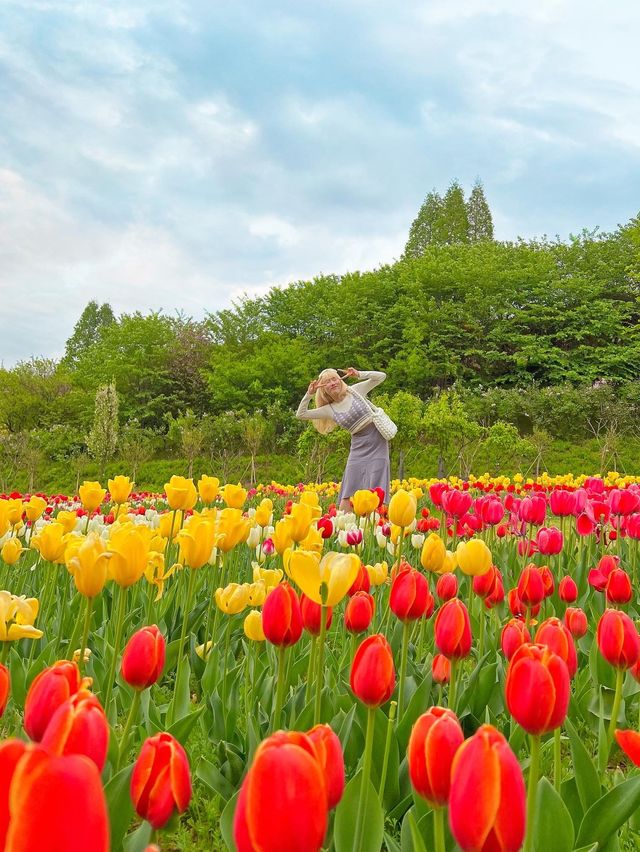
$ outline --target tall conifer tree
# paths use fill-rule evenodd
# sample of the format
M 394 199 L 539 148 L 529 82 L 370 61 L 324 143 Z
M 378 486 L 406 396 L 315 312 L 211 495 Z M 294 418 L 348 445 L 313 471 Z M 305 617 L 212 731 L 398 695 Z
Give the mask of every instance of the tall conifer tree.
M 469 224 L 469 241 L 474 242 L 486 240 L 493 240 L 494 234 L 492 214 L 485 196 L 483 185 L 478 178 L 473 187 L 467 203 L 467 212 Z

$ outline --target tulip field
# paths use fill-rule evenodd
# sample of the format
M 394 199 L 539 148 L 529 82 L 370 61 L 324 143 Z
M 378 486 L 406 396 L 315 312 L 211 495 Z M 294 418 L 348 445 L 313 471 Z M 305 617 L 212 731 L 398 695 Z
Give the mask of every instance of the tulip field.
M 82 484 L 77 495 L 2 494 L 0 503 L 0 852 L 101 852 L 105 850 L 236 850 L 240 852 L 424 852 L 428 850 L 560 852 L 640 849 L 640 609 L 640 478 L 612 473 L 603 478 L 578 475 L 394 481 L 391 496 L 377 490 L 354 493 L 350 512 L 337 510 L 338 484 L 240 486 L 203 475 L 197 482 L 174 475 L 160 494 L 137 491 L 128 477 Z

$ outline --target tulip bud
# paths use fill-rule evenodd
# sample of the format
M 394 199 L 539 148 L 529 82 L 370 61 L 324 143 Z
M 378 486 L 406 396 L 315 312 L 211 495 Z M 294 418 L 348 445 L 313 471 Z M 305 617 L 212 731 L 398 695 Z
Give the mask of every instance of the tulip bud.
M 574 580 L 569 576 L 564 576 L 559 584 L 558 593 L 561 600 L 566 603 L 572 603 L 576 601 L 578 596 L 578 589 Z
M 262 626 L 262 613 L 258 610 L 251 610 L 246 616 L 243 623 L 244 632 L 246 637 L 252 641 L 263 642 L 266 638 Z
M 633 591 L 629 575 L 622 568 L 614 568 L 609 575 L 607 581 L 605 589 L 608 603 L 617 604 L 625 604 L 632 600 L 633 595 Z
M 570 695 L 570 682 L 568 669 L 564 661 L 547 646 L 531 644 L 523 644 L 513 655 L 508 666 L 505 685 L 505 699 L 509 711 L 519 725 L 532 735 L 538 735 L 550 732 L 561 725 L 566 717 Z
M 457 547 L 456 552 L 456 557 L 458 565 L 463 573 L 469 576 L 480 576 L 490 571 L 492 566 L 492 556 L 490 550 L 482 539 L 475 538 L 465 542 L 460 542 Z
M 525 831 L 526 809 L 526 795 L 522 769 L 504 736 L 492 726 L 485 724 L 460 746 L 453 760 L 449 801 L 449 822 L 453 836 L 462 851 L 493 849 L 503 852 L 514 852 L 522 847 Z
M 458 749 L 465 739 L 457 716 L 450 709 L 439 707 L 432 707 L 418 718 L 412 729 L 407 750 L 407 758 L 411 783 L 416 792 L 429 803 L 431 807 L 441 807 L 447 804 L 450 790 L 451 765 Z
M 135 810 L 141 818 L 146 820 L 156 829 L 162 828 L 169 820 L 175 810 L 180 814 L 188 807 L 191 797 L 191 781 L 189 763 L 183 747 L 173 736 L 165 731 L 147 739 L 144 743 L 134 766 L 131 778 L 130 791 Z
M 95 481 L 85 481 L 79 488 L 79 496 L 85 510 L 90 513 L 94 512 L 102 502 L 106 495 L 106 489 L 102 488 L 99 482 Z
M 192 510 L 197 501 L 197 491 L 192 479 L 188 479 L 181 476 L 173 475 L 168 483 L 165 483 L 164 488 L 168 503 L 171 509 L 175 511 L 179 510 L 183 511 Z
M 440 601 L 444 602 L 457 596 L 458 590 L 458 581 L 454 574 L 444 574 L 439 577 L 436 586 L 436 594 Z
M 357 649 L 351 666 L 350 681 L 351 689 L 361 702 L 370 707 L 377 707 L 387 702 L 392 694 L 396 684 L 395 671 L 391 649 L 385 637 L 381 634 L 374 634 L 363 641 Z
M 579 639 L 587 633 L 588 626 L 586 613 L 581 609 L 568 607 L 565 612 L 564 619 L 565 624 L 575 639 Z
M 380 501 L 378 494 L 376 492 L 368 490 L 358 490 L 352 495 L 351 500 L 354 513 L 361 517 L 369 515 L 378 508 Z
M 381 585 L 386 581 L 388 574 L 388 566 L 387 562 L 380 562 L 373 565 L 367 565 L 365 566 L 371 585 L 377 586 Z
M 107 754 L 109 738 L 109 726 L 103 709 L 96 696 L 86 690 L 81 690 L 58 707 L 48 724 L 41 741 L 42 747 L 53 754 L 61 755 L 80 754 L 85 755 L 94 762 L 99 772 L 103 770 Z
M 531 642 L 531 637 L 524 621 L 517 618 L 512 618 L 503 628 L 501 636 L 501 647 L 505 658 L 509 661 L 520 646 Z
M 34 679 L 26 695 L 24 714 L 24 728 L 29 737 L 36 742 L 40 742 L 50 720 L 58 707 L 78 692 L 84 683 L 81 679 L 78 667 L 75 663 L 67 661 L 58 661 L 38 674 Z
M 424 569 L 436 573 L 442 573 L 446 560 L 447 553 L 445 545 L 440 536 L 434 532 L 429 535 L 424 541 L 421 552 L 421 563 Z
M 607 662 L 618 669 L 627 669 L 634 665 L 640 657 L 640 637 L 635 625 L 626 613 L 613 609 L 606 609 L 599 621 L 597 628 L 597 641 L 600 652 Z
M 507 596 L 509 608 L 511 613 L 514 618 L 524 618 L 529 613 L 533 618 L 539 613 L 541 605 L 540 603 L 530 607 L 527 607 L 521 600 L 518 594 L 518 589 L 516 588 L 509 591 Z
M 112 479 L 108 479 L 108 488 L 112 501 L 117 504 L 123 504 L 129 499 L 133 486 L 130 478 L 122 475 L 118 475 Z
M 300 607 L 303 626 L 311 635 L 316 636 L 320 635 L 321 625 L 321 605 L 313 601 L 302 592 L 300 600 Z M 332 613 L 333 611 L 331 607 L 326 607 L 325 622 L 325 629 L 328 630 L 332 622 Z
M 575 646 L 572 635 L 568 628 L 556 617 L 550 617 L 543 622 L 539 627 L 535 636 L 534 642 L 538 644 L 546 645 L 564 661 L 567 666 L 570 678 L 573 678 L 577 670 L 577 656 Z
M 392 584 L 389 601 L 389 606 L 398 619 L 404 622 L 414 621 L 423 616 L 431 595 L 426 578 L 418 571 L 410 567 L 400 571 L 396 576 Z
M 298 598 L 294 590 L 287 582 L 283 582 L 274 589 L 266 598 L 262 612 L 262 624 L 266 639 L 271 643 L 278 646 L 289 646 L 295 644 L 300 638 L 303 627 L 302 616 Z
M 320 852 L 328 824 L 328 791 L 316 745 L 303 733 L 281 731 L 267 738 L 258 746 L 251 766 L 242 784 L 234 815 L 233 836 L 238 852 L 278 852 L 297 849 L 307 852 Z M 277 795 L 271 795 L 274 790 L 278 791 Z
M 349 589 L 347 594 L 351 596 L 360 591 L 369 592 L 371 584 L 369 574 L 365 566 L 361 563 L 360 563 L 356 577 Z
M 529 564 L 524 568 L 519 579 L 517 589 L 519 598 L 526 607 L 530 607 L 535 606 L 541 603 L 545 596 L 545 590 L 542 577 L 537 567 L 533 564 Z
M 328 724 L 318 724 L 306 733 L 313 744 L 315 753 L 325 779 L 327 790 L 327 802 L 329 810 L 335 808 L 341 800 L 345 785 L 345 768 L 342 748 L 340 740 Z
M 490 595 L 495 589 L 496 584 L 498 581 L 499 573 L 493 564 L 488 571 L 481 575 L 473 576 L 472 584 L 474 593 L 483 599 Z
M 442 654 L 437 654 L 433 657 L 432 664 L 432 678 L 435 684 L 446 684 L 450 682 L 451 665 L 449 660 Z
M 435 643 L 439 650 L 451 660 L 461 659 L 467 656 L 470 652 L 472 640 L 469 616 L 466 606 L 457 597 L 448 601 L 441 606 L 436 615 L 434 627 Z
M 0 663 L 0 717 L 1 719 L 6 708 L 10 692 L 10 673 L 6 666 Z
M 538 571 L 541 577 L 543 584 L 545 598 L 549 597 L 553 594 L 555 587 L 555 581 L 552 573 L 548 565 L 538 566 Z
M 389 503 L 388 510 L 388 518 L 391 523 L 403 528 L 409 527 L 415 519 L 417 508 L 417 502 L 415 496 L 403 489 L 399 489 L 392 497 Z
M 360 633 L 365 632 L 369 628 L 375 612 L 375 602 L 373 597 L 368 593 L 364 591 L 358 591 L 348 601 L 345 611 L 344 620 L 346 630 L 351 633 Z
M 125 682 L 134 688 L 140 690 L 144 690 L 158 681 L 164 668 L 166 652 L 166 643 L 164 637 L 156 625 L 150 625 L 142 628 L 132 635 L 124 650 L 121 666 L 121 674 Z

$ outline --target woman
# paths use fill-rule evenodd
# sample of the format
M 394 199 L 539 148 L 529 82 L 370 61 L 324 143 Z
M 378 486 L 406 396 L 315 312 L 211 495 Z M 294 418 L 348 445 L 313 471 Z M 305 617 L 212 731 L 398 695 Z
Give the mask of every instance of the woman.
M 312 381 L 296 412 L 297 419 L 310 420 L 314 427 L 323 435 L 340 426 L 351 432 L 351 445 L 339 495 L 339 508 L 346 511 L 350 510 L 350 499 L 356 490 L 380 487 L 388 498 L 390 487 L 390 472 L 389 445 L 371 420 L 371 408 L 363 398 L 386 378 L 386 373 L 377 371 L 359 371 L 350 366 L 340 377 L 338 370 L 324 369 L 317 380 Z M 351 387 L 347 386 L 343 379 L 356 377 L 362 380 Z M 316 408 L 309 410 L 309 403 L 315 393 Z

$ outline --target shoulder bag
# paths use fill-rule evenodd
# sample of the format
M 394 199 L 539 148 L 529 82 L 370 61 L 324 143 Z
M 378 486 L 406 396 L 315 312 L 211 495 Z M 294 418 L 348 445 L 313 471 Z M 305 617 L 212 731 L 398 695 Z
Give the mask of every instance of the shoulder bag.
M 396 435 L 398 428 L 396 424 L 382 408 L 373 404 L 369 399 L 356 391 L 350 387 L 351 392 L 365 402 L 371 410 L 372 416 L 372 421 L 383 438 L 388 441 L 392 440 Z

